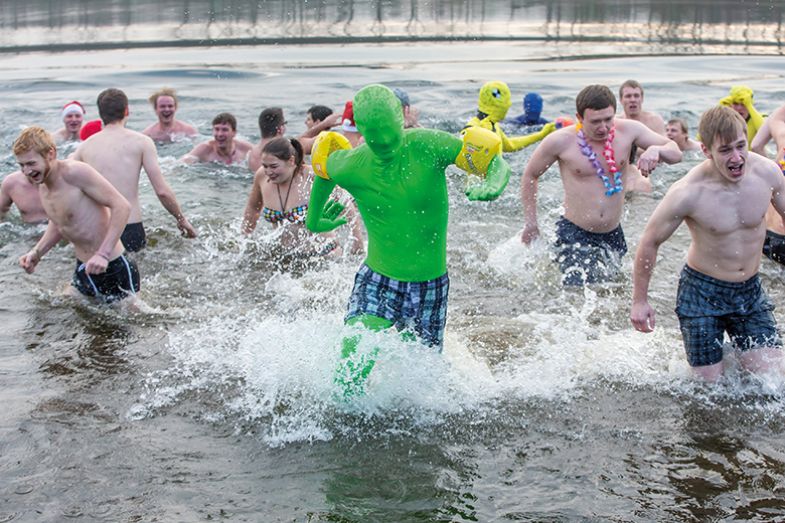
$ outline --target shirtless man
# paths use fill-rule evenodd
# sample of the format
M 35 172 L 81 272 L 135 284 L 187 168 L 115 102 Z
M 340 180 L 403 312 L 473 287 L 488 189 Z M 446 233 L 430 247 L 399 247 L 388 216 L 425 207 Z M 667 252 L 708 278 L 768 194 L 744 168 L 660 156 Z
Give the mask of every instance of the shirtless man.
M 248 156 L 248 166 L 252 173 L 256 173 L 261 166 L 261 157 L 263 148 L 268 142 L 277 137 L 283 136 L 286 130 L 286 122 L 281 108 L 275 107 L 262 109 L 258 120 L 261 137 L 260 142 L 252 147 Z
M 23 175 L 21 171 L 16 171 L 6 176 L 0 184 L 0 220 L 4 219 L 13 204 L 15 204 L 24 223 L 42 223 L 46 222 L 48 218 L 41 203 L 39 192 L 37 186 L 32 183 Z
M 138 193 L 140 172 L 143 167 L 159 200 L 164 207 L 177 221 L 177 226 L 185 237 L 193 238 L 198 234 L 183 214 L 174 193 L 162 175 L 154 142 L 148 137 L 138 132 L 127 129 L 125 125 L 128 114 L 128 98 L 120 89 L 107 89 L 99 94 L 97 102 L 100 116 L 104 123 L 103 130 L 93 135 L 79 146 L 72 159 L 87 163 L 103 175 L 127 200 L 131 206 L 129 220 L 122 234 L 122 242 L 127 250 L 133 252 L 140 250 L 146 245 L 146 237 L 143 225 Z
M 80 131 L 83 123 L 83 119 L 86 112 L 81 103 L 77 101 L 71 101 L 64 106 L 61 114 L 64 127 L 53 133 L 53 138 L 56 143 L 62 143 L 68 141 L 80 141 Z
M 752 144 L 751 150 L 765 156 L 765 146 L 772 137 L 777 147 L 776 160 L 785 175 L 785 105 L 782 105 L 770 114 L 756 134 Z M 766 214 L 767 232 L 763 247 L 763 253 L 772 260 L 785 266 L 785 224 L 772 205 L 770 206 Z
M 198 145 L 180 159 L 187 164 L 217 162 L 229 165 L 239 163 L 246 159 L 253 146 L 247 141 L 235 138 L 237 125 L 235 117 L 229 113 L 220 113 L 212 120 L 213 139 Z
M 765 147 L 773 137 L 777 148 L 776 157 L 777 161 L 782 160 L 785 153 L 785 104 L 772 112 L 766 119 L 753 140 L 751 146 L 752 151 L 762 155 L 766 157 Z
M 62 237 L 73 243 L 77 260 L 72 285 L 84 295 L 98 298 L 106 302 L 113 302 L 132 297 L 139 289 L 139 274 L 135 264 L 124 256 L 120 236 L 130 213 L 130 204 L 109 182 L 90 166 L 82 162 L 56 159 L 56 146 L 49 133 L 39 127 L 29 127 L 20 134 L 13 146 L 13 151 L 22 171 L 29 181 L 38 186 L 43 206 L 50 220 L 45 233 L 32 250 L 18 259 L 21 266 L 27 273 L 33 273 L 41 259 Z
M 170 88 L 164 88 L 150 95 L 149 100 L 158 118 L 158 122 L 147 127 L 142 133 L 148 136 L 157 142 L 172 142 L 181 137 L 193 137 L 199 134 L 197 130 L 192 126 L 175 118 L 175 114 L 178 108 L 178 100 L 175 90 Z
M 673 118 L 668 121 L 666 127 L 666 134 L 669 139 L 675 142 L 682 152 L 693 151 L 701 151 L 700 143 L 689 138 L 687 123 L 682 118 Z
M 627 119 L 615 119 L 616 103 L 614 95 L 605 85 L 591 85 L 584 88 L 576 98 L 577 120 L 581 127 L 573 126 L 562 128 L 547 136 L 537 148 L 525 168 L 521 188 L 521 195 L 524 211 L 524 227 L 521 240 L 528 245 L 539 236 L 537 216 L 537 199 L 538 179 L 553 163 L 558 162 L 564 189 L 564 215 L 557 224 L 557 240 L 558 260 L 566 285 L 579 285 L 609 280 L 615 276 L 620 258 L 626 253 L 627 248 L 620 222 L 622 214 L 630 150 L 636 144 L 645 149 L 637 161 L 637 167 L 645 177 L 662 161 L 671 164 L 681 160 L 682 155 L 675 143 L 657 134 L 641 123 Z
M 666 137 L 666 131 L 663 118 L 658 114 L 643 110 L 644 91 L 642 86 L 635 80 L 626 80 L 619 89 L 619 99 L 624 111 L 624 118 L 638 121 L 656 133 Z M 640 192 L 651 192 L 652 188 L 650 180 L 642 176 L 640 172 L 634 166 L 637 155 L 643 151 L 637 147 L 630 152 L 629 179 L 628 190 Z
M 771 202 L 781 218 L 785 218 L 785 178 L 775 163 L 754 153 L 748 153 L 746 124 L 739 114 L 727 107 L 717 106 L 704 113 L 699 124 L 703 152 L 707 159 L 690 170 L 686 176 L 673 184 L 648 221 L 636 253 L 633 278 L 634 284 L 631 320 L 637 331 L 650 332 L 655 328 L 655 312 L 646 300 L 659 246 L 673 234 L 684 220 L 687 224 L 692 239 L 687 255 L 687 261 L 680 277 L 676 308 L 689 365 L 697 376 L 710 381 L 718 380 L 723 372 L 723 338 L 726 331 L 731 341 L 741 352 L 739 359 L 743 367 L 757 373 L 781 369 L 781 342 L 772 311 L 773 307 L 761 287 L 759 276 L 760 253 L 766 230 L 764 215 Z

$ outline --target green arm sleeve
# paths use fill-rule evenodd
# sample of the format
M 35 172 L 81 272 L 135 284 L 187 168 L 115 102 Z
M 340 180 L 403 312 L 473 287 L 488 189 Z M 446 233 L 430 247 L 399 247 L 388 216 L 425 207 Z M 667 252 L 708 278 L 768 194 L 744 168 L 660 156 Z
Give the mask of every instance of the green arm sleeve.
M 482 184 L 472 186 L 466 190 L 466 195 L 469 200 L 474 200 L 487 201 L 496 199 L 500 196 L 508 183 L 511 175 L 511 170 L 508 164 L 499 153 L 490 162 L 486 176 Z
M 326 232 L 333 230 L 346 222 L 346 218 L 330 217 L 324 217 L 325 206 L 336 184 L 332 180 L 327 180 L 317 176 L 314 180 L 311 191 L 308 210 L 306 217 L 306 225 L 307 229 L 315 233 Z

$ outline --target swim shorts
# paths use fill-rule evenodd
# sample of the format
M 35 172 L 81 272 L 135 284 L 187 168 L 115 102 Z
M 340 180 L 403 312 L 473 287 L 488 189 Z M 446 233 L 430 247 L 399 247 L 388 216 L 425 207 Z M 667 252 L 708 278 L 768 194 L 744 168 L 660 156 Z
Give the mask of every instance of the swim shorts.
M 131 260 L 127 259 L 125 255 L 120 255 L 109 263 L 105 272 L 100 274 L 86 274 L 85 263 L 77 259 L 76 266 L 72 281 L 72 285 L 85 296 L 96 297 L 107 303 L 118 301 L 126 297 L 130 294 L 136 294 L 140 288 L 140 276 L 136 264 Z
M 762 288 L 758 274 L 743 282 L 726 282 L 701 273 L 685 265 L 680 276 L 675 310 L 678 317 L 689 364 L 694 367 L 716 364 L 722 360 L 723 333 L 727 332 L 732 343 L 743 351 L 761 347 L 783 347 L 773 313 L 774 308 Z
M 557 223 L 555 247 L 557 251 L 557 258 L 561 271 L 564 275 L 563 285 L 581 285 L 606 281 L 613 279 L 618 272 L 621 258 L 627 251 L 627 247 L 623 231 L 620 225 L 612 231 L 605 233 L 595 233 L 584 230 L 562 216 Z
M 772 260 L 785 266 L 785 236 L 768 230 L 766 232 L 766 237 L 763 246 L 763 254 Z
M 345 320 L 362 315 L 371 315 L 390 320 L 398 330 L 412 330 L 426 345 L 436 347 L 441 350 L 443 343 L 443 335 L 446 322 L 447 302 L 449 287 L 449 278 L 446 273 L 438 278 L 422 282 L 404 282 L 387 277 L 373 271 L 364 263 L 357 272 L 353 290 L 349 300 L 348 309 Z
M 128 252 L 135 252 L 139 251 L 147 245 L 145 229 L 140 221 L 136 223 L 131 223 L 127 224 L 120 238 L 123 245 Z

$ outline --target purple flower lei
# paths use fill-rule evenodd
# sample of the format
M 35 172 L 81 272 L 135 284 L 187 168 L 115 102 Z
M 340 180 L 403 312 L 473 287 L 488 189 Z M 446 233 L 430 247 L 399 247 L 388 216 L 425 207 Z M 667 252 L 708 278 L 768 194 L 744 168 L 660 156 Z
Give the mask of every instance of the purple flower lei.
M 612 127 L 609 132 L 608 137 L 604 146 L 603 156 L 605 157 L 610 172 L 613 176 L 613 185 L 601 164 L 596 154 L 588 143 L 582 128 L 577 131 L 577 142 L 583 155 L 587 157 L 591 163 L 597 175 L 602 181 L 606 189 L 605 196 L 610 196 L 623 190 L 621 175 L 616 165 L 614 151 L 612 145 L 615 135 L 615 127 Z

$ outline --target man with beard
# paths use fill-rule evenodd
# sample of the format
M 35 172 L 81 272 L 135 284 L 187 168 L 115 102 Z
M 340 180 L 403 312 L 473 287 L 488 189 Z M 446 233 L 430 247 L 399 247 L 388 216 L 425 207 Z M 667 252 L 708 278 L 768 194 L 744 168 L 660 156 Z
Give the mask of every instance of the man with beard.
M 104 123 L 104 129 L 89 138 L 78 147 L 73 156 L 74 160 L 83 161 L 98 171 L 124 196 L 131 206 L 129 221 L 122 235 L 122 241 L 127 250 L 132 252 L 140 250 L 146 245 L 146 234 L 143 226 L 138 194 L 140 173 L 143 167 L 159 200 L 164 207 L 177 221 L 177 226 L 185 237 L 194 238 L 197 233 L 182 212 L 174 193 L 161 172 L 154 142 L 148 137 L 138 132 L 127 129 L 125 125 L 128 115 L 128 98 L 120 89 L 107 89 L 99 94 L 97 101 L 100 116 Z
M 785 218 L 785 177 L 774 162 L 748 150 L 747 128 L 741 115 L 729 107 L 717 106 L 703 114 L 699 128 L 705 160 L 672 185 L 649 219 L 636 252 L 633 277 L 634 282 L 632 307 L 630 317 L 635 329 L 642 332 L 651 332 L 655 326 L 655 312 L 648 302 L 648 290 L 659 247 L 675 232 L 682 222 L 687 222 L 691 238 L 686 264 L 681 273 L 676 302 L 676 310 L 689 364 L 695 375 L 708 381 L 717 381 L 723 374 L 723 340 L 726 331 L 734 347 L 741 351 L 738 359 L 743 367 L 754 373 L 781 372 L 781 340 L 772 311 L 774 307 L 762 289 L 759 276 L 760 253 L 766 234 L 765 214 L 771 203 L 781 219 Z
M 158 118 L 158 122 L 147 127 L 142 133 L 148 136 L 157 142 L 171 142 L 181 137 L 192 137 L 198 134 L 197 130 L 192 126 L 176 119 L 175 114 L 178 108 L 178 100 L 175 90 L 170 88 L 164 88 L 150 95 L 149 100 Z
M 231 113 L 220 113 L 212 120 L 213 134 L 213 139 L 207 142 L 203 142 L 195 147 L 180 160 L 188 164 L 215 162 L 231 165 L 244 161 L 254 146 L 250 142 L 236 138 L 237 121 Z
M 62 237 L 73 244 L 77 259 L 72 284 L 83 295 L 95 297 L 105 302 L 113 302 L 134 296 L 139 290 L 139 274 L 134 262 L 125 258 L 120 238 L 131 209 L 129 203 L 112 185 L 93 168 L 83 162 L 57 159 L 55 145 L 49 133 L 39 127 L 30 127 L 21 132 L 13 146 L 13 152 L 23 173 L 30 182 L 38 186 L 42 204 L 50 220 L 46 232 L 31 251 L 19 258 L 19 264 L 28 273 L 33 273 L 41 259 Z

